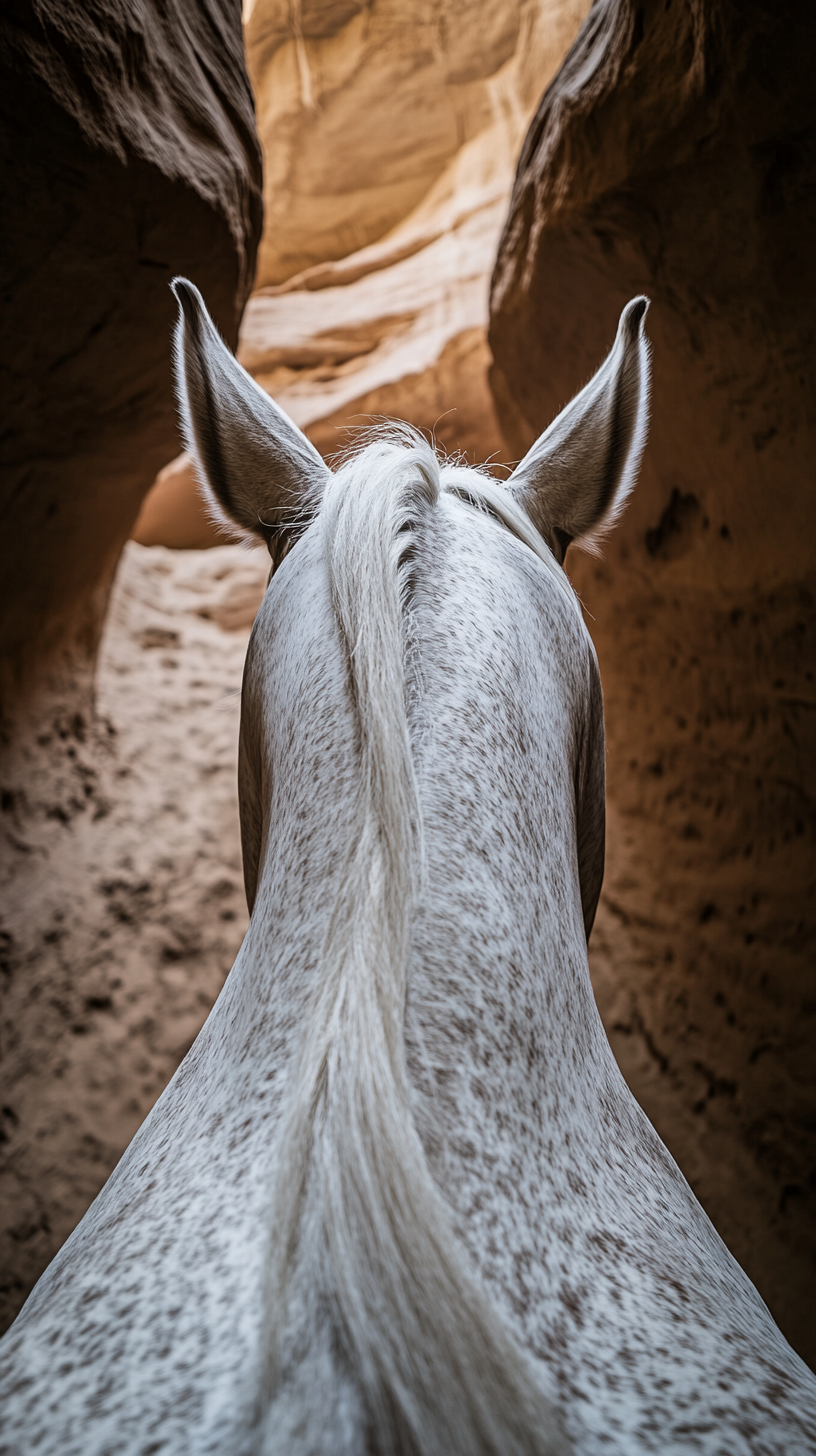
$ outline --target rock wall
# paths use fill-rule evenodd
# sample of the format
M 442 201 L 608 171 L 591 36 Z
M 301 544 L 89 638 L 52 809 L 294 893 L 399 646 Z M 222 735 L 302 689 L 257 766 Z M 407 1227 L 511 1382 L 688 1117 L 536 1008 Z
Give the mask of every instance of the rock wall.
M 58 700 L 51 718 L 88 717 L 91 666 L 116 561 L 156 470 L 174 451 L 177 438 L 169 362 L 173 303 L 167 284 L 176 271 L 191 274 L 204 290 L 226 336 L 233 340 L 251 282 L 261 222 L 261 163 L 244 63 L 238 0 L 147 0 L 137 8 L 118 0 L 77 5 L 70 0 L 13 0 L 2 16 L 3 326 L 2 364 L 7 425 L 0 448 L 0 571 L 4 584 L 0 637 L 5 725 L 20 711 L 21 699 L 48 687 Z
M 346 257 L 382 238 L 411 213 L 468 143 L 492 133 L 500 146 L 509 125 L 522 133 L 546 81 L 560 62 L 587 8 L 580 0 L 505 0 L 500 6 L 479 0 L 300 0 L 250 0 L 245 9 L 247 55 L 264 146 L 266 227 L 258 261 L 258 287 L 275 285 L 316 264 Z M 508 160 L 511 170 L 518 148 L 514 144 Z
M 247 923 L 239 832 L 236 770 L 241 676 L 249 632 L 268 580 L 268 553 L 229 546 L 204 553 L 148 550 L 129 542 L 120 560 L 100 648 L 96 681 L 97 736 L 89 759 L 94 771 L 94 806 L 67 824 L 6 809 L 6 830 L 25 848 L 12 879 L 3 882 L 3 1042 L 0 1123 L 0 1332 L 7 1327 L 35 1282 L 98 1192 L 200 1030 L 238 951 Z
M 247 19 L 248 61 L 257 99 L 264 158 L 266 220 L 256 288 L 242 322 L 239 358 L 329 457 L 348 444 L 348 430 L 383 415 L 406 419 L 473 461 L 507 457 L 487 381 L 490 356 L 486 341 L 488 288 L 522 138 L 543 86 L 557 70 L 586 13 L 589 0 L 515 0 L 498 7 L 486 0 L 356 4 L 302 5 L 298 11 L 264 0 L 255 0 Z M 133 532 L 138 541 L 190 546 L 220 539 L 201 513 L 190 463 L 181 461 L 155 487 Z
M 177 271 L 197 279 L 226 337 L 235 342 L 261 231 L 261 165 L 236 0 L 10 0 L 0 17 L 4 428 L 0 448 L 0 988 L 2 995 L 3 1106 L 0 1139 L 0 1324 L 5 1324 L 101 1185 L 203 1020 L 237 946 L 242 900 L 234 789 L 212 793 L 224 736 L 232 769 L 235 734 L 205 733 L 195 753 L 209 668 L 196 639 L 186 656 L 199 696 L 174 683 L 172 653 L 184 634 L 162 621 L 160 581 L 152 580 L 153 601 L 132 606 L 134 641 L 102 678 L 101 705 L 94 706 L 93 674 L 112 578 L 143 497 L 161 464 L 178 449 L 169 351 L 175 307 L 167 284 Z M 155 670 L 134 674 L 135 694 L 120 693 L 134 660 Z M 239 675 L 246 634 L 226 655 Z M 184 764 L 172 766 L 172 735 L 183 745 Z M 221 640 L 216 632 L 208 645 L 216 662 Z M 108 695 L 118 710 L 106 717 Z
M 539 109 L 525 142 L 493 282 L 490 342 L 496 362 L 492 378 L 501 424 L 515 453 L 522 451 L 596 366 L 613 337 L 619 307 L 641 290 L 653 300 L 647 327 L 655 349 L 652 427 L 642 477 L 626 516 L 599 562 L 572 552 L 567 563 L 587 608 L 605 683 L 608 740 L 608 869 L 591 955 L 594 980 L 614 1050 L 635 1093 L 670 1147 L 726 1241 L 759 1288 L 788 1337 L 811 1363 L 816 1362 L 816 1177 L 814 1173 L 816 985 L 816 801 L 813 674 L 816 609 L 816 386 L 814 343 L 816 292 L 816 99 L 810 70 L 816 47 L 815 13 L 790 2 L 708 0 L 599 0 Z

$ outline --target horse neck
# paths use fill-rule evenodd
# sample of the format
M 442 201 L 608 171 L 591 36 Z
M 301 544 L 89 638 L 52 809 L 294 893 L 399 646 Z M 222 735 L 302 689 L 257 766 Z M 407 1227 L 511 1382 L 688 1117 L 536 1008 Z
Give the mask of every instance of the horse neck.
M 606 1051 L 589 983 L 576 854 L 576 773 L 586 712 L 588 644 L 541 584 L 535 560 L 494 523 L 460 506 L 440 516 L 419 552 L 408 651 L 410 718 L 424 846 L 413 911 L 408 997 L 433 1040 L 434 1005 L 443 1018 L 458 1015 L 457 1002 L 485 1003 L 484 1017 L 512 1012 L 522 984 L 530 994 L 535 1037 L 554 1065 L 580 1058 L 603 1059 Z M 273 938 L 275 960 L 292 971 L 277 978 L 276 993 L 295 1009 L 321 957 L 330 909 L 351 837 L 359 766 L 359 732 L 318 541 L 306 539 L 274 585 L 259 621 L 248 664 L 244 707 L 242 811 L 246 859 L 251 867 L 266 840 L 256 919 L 258 955 L 268 958 Z

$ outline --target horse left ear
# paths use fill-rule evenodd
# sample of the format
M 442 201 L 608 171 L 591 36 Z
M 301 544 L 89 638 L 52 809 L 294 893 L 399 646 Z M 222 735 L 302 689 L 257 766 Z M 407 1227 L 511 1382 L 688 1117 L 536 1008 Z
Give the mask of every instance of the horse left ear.
M 186 443 L 196 463 L 201 484 L 217 518 L 265 541 L 275 562 L 280 559 L 296 530 L 303 527 L 320 502 L 330 471 L 311 442 L 239 364 L 215 328 L 198 290 L 186 279 L 176 278 L 170 286 L 181 309 L 175 335 L 175 374 Z
M 633 487 L 646 439 L 650 372 L 649 347 L 643 327 L 649 300 L 641 296 L 628 303 L 621 316 L 613 348 L 596 374 L 539 438 L 508 480 L 508 486 L 517 496 L 561 563 L 573 539 L 589 549 L 616 521 Z

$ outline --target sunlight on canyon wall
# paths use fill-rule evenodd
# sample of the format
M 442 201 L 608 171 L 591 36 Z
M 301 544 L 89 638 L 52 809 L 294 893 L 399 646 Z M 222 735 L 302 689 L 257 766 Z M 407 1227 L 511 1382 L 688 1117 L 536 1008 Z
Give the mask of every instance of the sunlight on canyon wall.
M 389 3 L 300 6 L 298 24 L 290 5 L 251 0 L 245 10 L 248 61 L 264 154 L 265 223 L 254 293 L 243 317 L 238 357 L 328 456 L 347 445 L 346 429 L 382 416 L 403 418 L 434 435 L 450 451 L 464 451 L 471 461 L 508 458 L 488 386 L 487 303 L 490 278 L 523 136 L 541 93 L 558 68 L 588 8 L 588 0 L 515 1 L 499 6 L 479 0 L 447 6 Z M 199 508 L 193 472 L 185 456 L 158 480 L 133 534 L 141 543 L 193 546 L 221 539 Z

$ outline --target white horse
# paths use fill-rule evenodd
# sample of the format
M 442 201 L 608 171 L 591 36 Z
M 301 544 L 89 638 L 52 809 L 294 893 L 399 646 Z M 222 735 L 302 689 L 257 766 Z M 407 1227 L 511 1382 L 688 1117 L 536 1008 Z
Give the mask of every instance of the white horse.
M 723 1244 L 623 1081 L 605 1037 L 590 987 L 586 945 L 601 887 L 604 831 L 604 752 L 601 692 L 595 654 L 561 563 L 567 543 L 608 525 L 630 489 L 645 437 L 648 377 L 644 298 L 628 304 L 607 362 L 528 454 L 507 485 L 438 459 L 427 443 L 406 433 L 373 441 L 332 475 L 305 438 L 234 362 L 191 285 L 179 280 L 178 372 L 189 444 L 221 510 L 269 544 L 276 570 L 254 628 L 245 673 L 239 779 L 250 928 L 229 979 L 199 1038 L 87 1215 L 43 1276 L 2 1345 L 4 1452 L 61 1456 L 528 1456 L 657 1453 L 802 1453 L 816 1450 L 816 1384 Z

